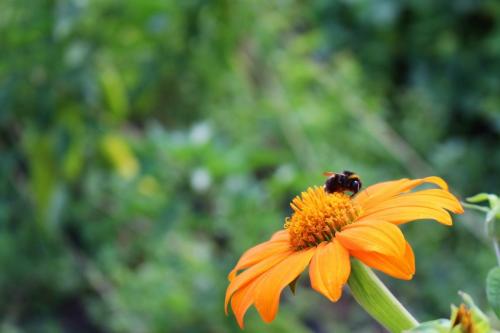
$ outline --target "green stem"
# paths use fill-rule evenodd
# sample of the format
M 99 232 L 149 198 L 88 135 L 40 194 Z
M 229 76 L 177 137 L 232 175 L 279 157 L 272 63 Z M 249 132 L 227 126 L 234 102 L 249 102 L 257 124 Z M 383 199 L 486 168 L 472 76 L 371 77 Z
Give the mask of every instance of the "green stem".
M 462 202 L 460 202 L 463 207 L 478 211 L 484 212 L 487 213 L 489 212 L 489 209 L 485 207 L 479 206 L 474 204 L 470 204 L 465 202 L 460 201 Z
M 348 282 L 352 294 L 357 302 L 377 321 L 391 332 L 395 333 L 399 333 L 405 330 L 410 329 L 418 325 L 418 322 L 403 306 L 393 295 L 371 269 L 367 267 L 359 261 L 354 259 L 351 263 L 351 273 Z

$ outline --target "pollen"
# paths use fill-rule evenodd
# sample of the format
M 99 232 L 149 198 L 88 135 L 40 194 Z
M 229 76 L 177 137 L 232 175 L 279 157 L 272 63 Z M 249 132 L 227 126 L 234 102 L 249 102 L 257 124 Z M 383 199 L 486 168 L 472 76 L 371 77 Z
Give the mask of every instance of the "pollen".
M 298 250 L 315 246 L 325 241 L 330 241 L 335 235 L 335 233 L 341 230 L 343 226 L 353 223 L 361 213 L 361 208 L 353 203 L 349 195 L 342 192 L 326 193 L 322 187 L 313 187 L 308 189 L 299 196 L 295 197 L 290 204 L 294 212 L 292 216 L 286 220 L 284 227 L 289 231 L 291 246 Z

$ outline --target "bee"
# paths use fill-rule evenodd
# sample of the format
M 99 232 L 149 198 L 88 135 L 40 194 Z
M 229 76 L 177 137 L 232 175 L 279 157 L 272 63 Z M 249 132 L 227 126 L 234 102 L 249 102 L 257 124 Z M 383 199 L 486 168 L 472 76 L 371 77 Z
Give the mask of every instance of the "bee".
M 349 171 L 343 171 L 342 173 L 326 172 L 322 175 L 328 176 L 325 182 L 324 187 L 325 192 L 329 193 L 349 191 L 352 192 L 351 198 L 353 196 L 361 189 L 362 185 L 361 181 L 359 177 L 356 173 Z

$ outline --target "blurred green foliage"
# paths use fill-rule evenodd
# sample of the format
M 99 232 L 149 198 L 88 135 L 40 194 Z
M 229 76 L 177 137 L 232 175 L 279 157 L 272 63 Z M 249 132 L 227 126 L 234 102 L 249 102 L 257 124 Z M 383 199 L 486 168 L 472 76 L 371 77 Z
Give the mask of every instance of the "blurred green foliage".
M 494 0 L 426 1 L 221 1 L 7 0 L 0 2 L 0 268 L 1 332 L 239 332 L 235 320 L 222 314 L 227 272 L 245 249 L 268 238 L 290 212 L 287 202 L 307 186 L 323 182 L 322 171 L 352 169 L 361 174 L 365 184 L 401 177 L 442 175 L 461 198 L 480 191 L 495 192 L 500 186 L 500 75 L 500 3 Z M 410 282 L 383 278 L 420 320 L 446 317 L 461 288 L 485 307 L 484 278 L 496 261 L 481 232 L 481 217 L 468 213 L 451 228 L 423 221 L 403 227 L 417 255 L 417 276 Z M 247 332 L 371 332 L 378 329 L 347 294 L 335 305 L 308 289 L 306 279 L 301 279 L 296 298 L 287 291 L 276 322 L 265 326 L 253 309 L 247 316 Z

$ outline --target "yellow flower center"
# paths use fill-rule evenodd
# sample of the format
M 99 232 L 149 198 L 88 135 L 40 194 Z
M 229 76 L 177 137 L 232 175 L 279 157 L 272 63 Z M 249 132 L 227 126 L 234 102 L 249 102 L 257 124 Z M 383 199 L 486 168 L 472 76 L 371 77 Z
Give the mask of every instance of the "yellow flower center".
M 329 241 L 334 237 L 336 232 L 341 230 L 343 226 L 354 222 L 361 212 L 360 207 L 355 204 L 347 194 L 340 192 L 326 193 L 322 187 L 308 188 L 307 192 L 302 192 L 300 197 L 295 197 L 290 205 L 294 211 L 293 215 L 287 219 L 284 226 L 289 231 L 291 245 L 298 250 L 309 247 L 315 246 L 324 241 Z

